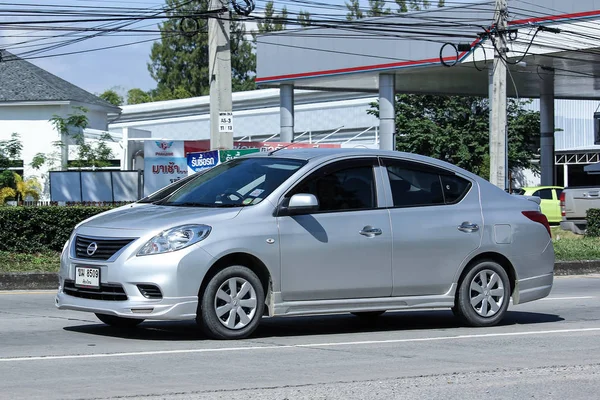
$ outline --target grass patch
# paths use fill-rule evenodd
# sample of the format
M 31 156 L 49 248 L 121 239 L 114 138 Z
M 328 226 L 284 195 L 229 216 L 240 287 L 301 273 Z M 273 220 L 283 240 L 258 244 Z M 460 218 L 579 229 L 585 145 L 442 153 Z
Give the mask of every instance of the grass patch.
M 568 231 L 563 230 L 558 227 L 553 227 L 552 232 L 556 261 L 571 261 L 594 260 L 600 260 L 600 238 L 585 237 L 582 235 L 578 235 Z
M 56 252 L 32 253 L 33 254 L 16 253 L 5 251 L 0 251 L 0 273 L 5 272 L 58 272 L 60 264 L 60 253 Z

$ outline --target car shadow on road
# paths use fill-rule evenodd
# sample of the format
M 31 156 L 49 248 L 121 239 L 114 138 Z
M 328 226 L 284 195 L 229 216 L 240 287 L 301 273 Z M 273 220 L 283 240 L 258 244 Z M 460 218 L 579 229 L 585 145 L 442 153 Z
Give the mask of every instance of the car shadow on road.
M 287 337 L 298 336 L 345 334 L 359 333 L 422 330 L 449 330 L 465 327 L 450 311 L 438 311 L 414 311 L 388 312 L 381 316 L 370 319 L 359 318 L 350 314 L 264 318 L 251 338 Z M 206 339 L 201 328 L 192 321 L 171 322 L 159 321 L 149 321 L 143 323 L 134 329 L 121 329 L 99 324 L 78 325 L 65 327 L 66 331 L 95 335 L 147 341 L 194 341 Z M 514 311 L 508 311 L 500 326 L 543 324 L 564 321 L 563 317 L 553 314 Z

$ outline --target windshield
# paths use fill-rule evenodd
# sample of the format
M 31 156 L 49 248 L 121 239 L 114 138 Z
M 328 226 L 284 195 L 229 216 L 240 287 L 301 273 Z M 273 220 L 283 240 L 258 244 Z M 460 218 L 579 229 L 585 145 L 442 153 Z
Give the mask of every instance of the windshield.
M 182 187 L 167 198 L 161 201 L 161 205 L 180 206 L 221 207 L 233 207 L 254 205 L 260 202 L 306 163 L 306 161 L 267 157 L 253 158 L 234 159 L 211 169 Z
M 192 180 L 197 178 L 199 176 L 196 174 L 181 179 L 151 194 L 150 195 L 139 200 L 138 203 L 152 203 L 161 200 L 170 195 L 185 184 Z

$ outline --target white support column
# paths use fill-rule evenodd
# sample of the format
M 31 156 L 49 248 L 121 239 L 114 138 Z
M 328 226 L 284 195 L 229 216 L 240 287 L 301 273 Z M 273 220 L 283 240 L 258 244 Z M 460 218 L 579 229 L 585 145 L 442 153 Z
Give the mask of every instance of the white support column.
M 291 143 L 294 139 L 294 84 L 282 84 L 280 87 L 280 142 L 286 142 Z
M 379 126 L 380 144 L 380 149 L 387 150 L 396 150 L 395 135 L 395 76 L 392 74 L 379 74 L 379 116 L 380 122 Z
M 506 65 L 502 58 L 506 58 L 507 49 L 506 39 L 507 17 L 507 0 L 496 0 L 496 10 L 494 19 L 498 21 L 497 26 L 497 44 L 494 57 L 492 75 L 492 85 L 490 125 L 490 182 L 502 189 L 507 189 L 507 137 L 507 118 Z
M 220 131 L 220 113 L 232 113 L 232 84 L 231 80 L 232 76 L 230 42 L 230 20 L 229 13 L 224 13 L 217 16 L 209 18 L 208 23 L 210 98 L 210 149 L 233 149 L 233 130 L 226 125 L 227 130 L 223 132 Z M 229 2 L 225 0 L 210 0 L 210 10 L 216 10 L 229 7 Z M 234 124 L 230 124 L 233 129 Z
M 569 166 L 568 164 L 564 164 L 563 167 L 563 185 L 564 187 L 568 187 L 568 172 Z
M 541 186 L 549 186 L 554 185 L 555 166 L 554 143 L 555 118 L 554 103 L 554 70 L 545 70 L 540 83 L 540 125 L 541 141 L 540 145 L 541 181 Z

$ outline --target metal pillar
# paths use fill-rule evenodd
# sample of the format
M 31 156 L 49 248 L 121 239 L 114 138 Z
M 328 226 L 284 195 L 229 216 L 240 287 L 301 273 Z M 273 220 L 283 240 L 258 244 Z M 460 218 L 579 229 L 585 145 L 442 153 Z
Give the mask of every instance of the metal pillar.
M 282 84 L 280 87 L 280 142 L 293 142 L 294 138 L 294 88 L 293 84 Z
M 554 70 L 545 70 L 540 83 L 540 122 L 541 144 L 540 149 L 541 155 L 540 159 L 541 165 L 541 186 L 548 186 L 554 185 L 554 177 L 555 173 L 554 168 L 555 164 L 554 153 L 554 132 L 555 128 L 554 123 L 555 118 L 554 105 Z
M 392 74 L 379 74 L 379 116 L 380 122 L 379 126 L 380 142 L 380 149 L 387 150 L 396 150 L 395 135 L 395 76 Z
M 564 187 L 568 187 L 568 164 L 564 164 L 563 167 L 563 185 Z

